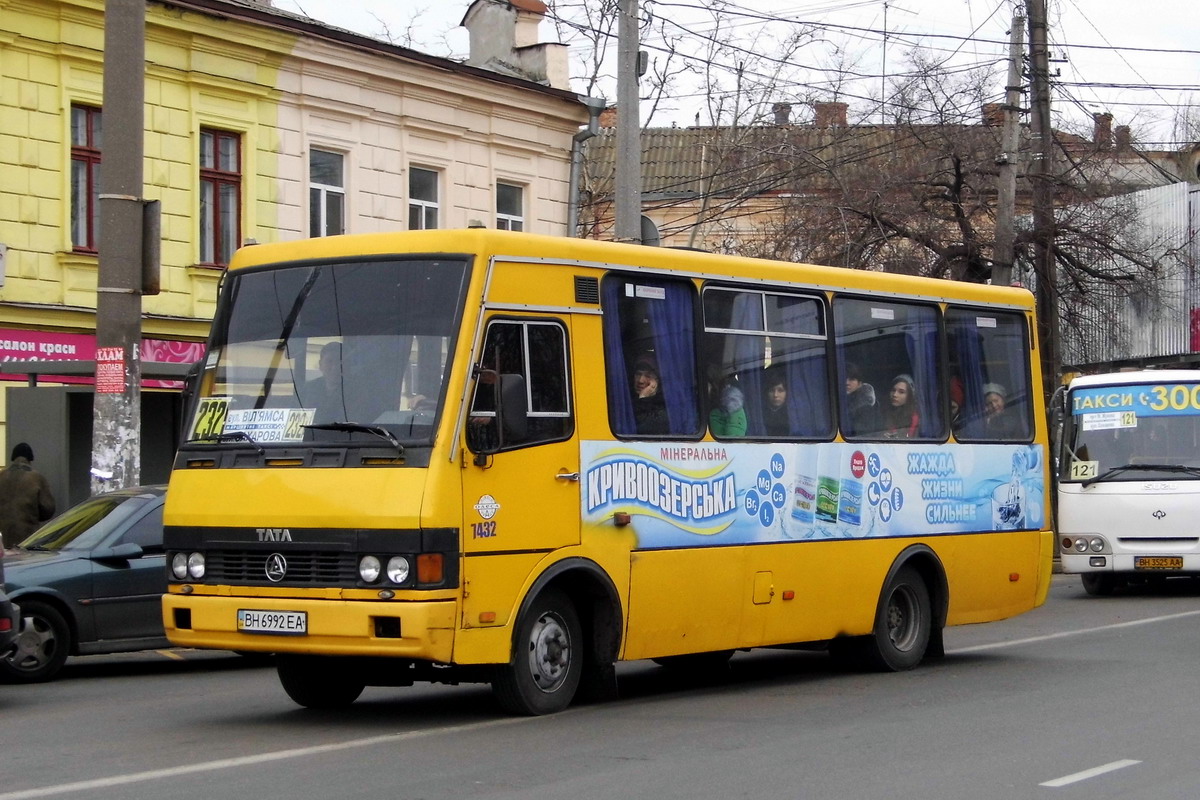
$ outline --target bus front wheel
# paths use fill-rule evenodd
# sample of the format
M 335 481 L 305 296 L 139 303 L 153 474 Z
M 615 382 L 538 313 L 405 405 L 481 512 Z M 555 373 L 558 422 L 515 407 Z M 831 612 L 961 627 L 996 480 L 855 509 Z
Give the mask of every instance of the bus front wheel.
M 366 685 L 360 680 L 354 679 L 346 669 L 337 664 L 337 659 L 283 654 L 277 656 L 277 672 L 281 683 L 288 696 L 299 705 L 312 709 L 328 709 L 345 707 L 353 703 L 361 694 Z
M 1113 594 L 1117 584 L 1117 579 L 1112 573 L 1100 572 L 1081 573 L 1081 579 L 1084 590 L 1089 596 L 1108 596 Z
M 568 598 L 553 589 L 541 593 L 528 608 L 519 621 L 512 661 L 499 669 L 492 683 L 493 691 L 500 705 L 510 713 L 532 716 L 554 713 L 565 709 L 571 702 L 580 684 L 582 665 L 582 631 L 576 610 Z
M 867 662 L 878 670 L 901 671 L 915 668 L 923 659 L 930 639 L 933 622 L 929 591 L 919 573 L 910 566 L 900 567 L 891 578 L 882 594 L 876 615 L 874 631 L 865 641 Z

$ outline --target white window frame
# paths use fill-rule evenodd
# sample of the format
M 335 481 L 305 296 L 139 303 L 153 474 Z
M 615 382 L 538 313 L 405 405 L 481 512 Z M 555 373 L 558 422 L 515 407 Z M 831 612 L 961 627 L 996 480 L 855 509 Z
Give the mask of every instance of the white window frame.
M 497 181 L 496 188 L 496 228 L 500 230 L 525 231 L 525 186 L 517 183 L 502 181 Z M 500 211 L 500 186 L 502 186 L 517 190 L 519 195 L 520 214 L 516 215 Z
M 310 203 L 315 204 L 316 208 L 310 208 L 309 223 L 309 236 L 316 237 L 341 234 L 347 231 L 347 215 L 345 186 L 347 170 L 347 154 L 332 149 L 321 147 L 311 147 L 309 153 Z M 337 156 L 341 161 L 342 185 L 321 183 L 312 179 L 313 154 L 318 152 L 330 156 Z M 341 197 L 341 216 L 339 228 L 335 233 L 329 232 L 329 198 L 332 194 Z M 317 215 L 318 230 L 313 231 L 313 216 L 314 210 Z M 314 192 L 318 195 L 314 199 Z
M 426 230 L 437 229 L 440 225 L 440 195 L 441 171 L 422 167 L 410 166 L 408 185 L 409 190 L 408 209 L 408 224 L 410 230 Z M 428 173 L 433 176 L 434 196 L 430 198 L 413 196 L 413 179 L 417 171 Z M 414 210 L 419 210 L 421 225 L 415 228 L 412 224 Z M 427 224 L 430 211 L 433 216 L 433 225 Z

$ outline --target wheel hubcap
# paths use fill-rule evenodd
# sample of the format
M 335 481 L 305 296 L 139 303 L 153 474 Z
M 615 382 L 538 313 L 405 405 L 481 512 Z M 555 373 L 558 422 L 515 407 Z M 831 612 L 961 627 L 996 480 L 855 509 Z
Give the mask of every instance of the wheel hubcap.
M 529 648 L 529 662 L 531 675 L 535 683 L 541 691 L 549 693 L 558 689 L 567 678 L 572 658 L 570 637 L 565 625 L 557 615 L 547 613 L 541 616 L 533 628 Z
M 8 660 L 13 667 L 23 670 L 34 670 L 46 663 L 53 657 L 58 644 L 53 630 L 45 620 L 39 617 L 25 617 L 13 651 Z
M 913 589 L 909 586 L 903 585 L 896 588 L 890 597 L 887 612 L 888 635 L 893 646 L 899 651 L 908 651 L 914 646 L 920 628 L 918 604 Z

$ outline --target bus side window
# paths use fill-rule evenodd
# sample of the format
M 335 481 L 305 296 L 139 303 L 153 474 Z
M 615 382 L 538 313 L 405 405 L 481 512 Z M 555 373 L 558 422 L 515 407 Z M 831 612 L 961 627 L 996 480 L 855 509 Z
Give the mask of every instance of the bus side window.
M 613 274 L 602 281 L 604 356 L 606 369 L 609 418 L 613 432 L 620 436 L 667 436 L 697 438 L 703 431 L 699 409 L 700 389 L 697 369 L 695 292 L 691 282 L 658 278 L 637 278 Z
M 906 439 L 932 441 L 945 439 L 946 434 L 944 400 L 946 392 L 941 368 L 941 335 L 938 309 L 934 305 L 843 297 L 836 297 L 833 304 L 841 405 L 840 419 L 843 435 L 854 439 Z M 873 387 L 876 413 L 871 423 L 875 430 L 862 430 L 864 417 L 846 394 L 847 371 L 856 368 L 861 371 L 862 383 Z
M 833 434 L 833 419 L 828 382 L 826 320 L 825 305 L 815 297 L 752 289 L 706 286 L 702 297 L 710 389 L 709 428 L 715 438 L 749 437 L 763 439 L 800 438 L 829 438 Z M 743 414 L 734 418 L 730 410 L 740 400 Z
M 468 418 L 468 444 L 475 452 L 513 449 L 568 438 L 573 430 L 565 330 L 559 323 L 537 320 L 493 320 L 488 326 Z M 497 429 L 496 399 L 501 401 L 505 425 Z
M 1022 316 L 1013 313 L 950 307 L 945 314 L 950 359 L 955 375 L 961 382 L 961 406 L 954 430 L 955 436 L 962 441 L 1029 441 L 1032 437 L 1030 406 L 1030 379 L 1025 366 L 1028 352 L 1027 327 Z

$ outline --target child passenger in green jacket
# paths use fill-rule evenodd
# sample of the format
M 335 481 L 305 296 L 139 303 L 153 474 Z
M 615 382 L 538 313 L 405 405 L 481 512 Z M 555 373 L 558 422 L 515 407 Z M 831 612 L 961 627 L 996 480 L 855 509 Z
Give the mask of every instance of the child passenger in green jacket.
M 721 390 L 717 406 L 710 411 L 709 426 L 713 435 L 719 437 L 741 437 L 746 435 L 747 427 L 747 419 L 744 407 L 744 394 L 737 384 L 731 381 L 726 383 Z

